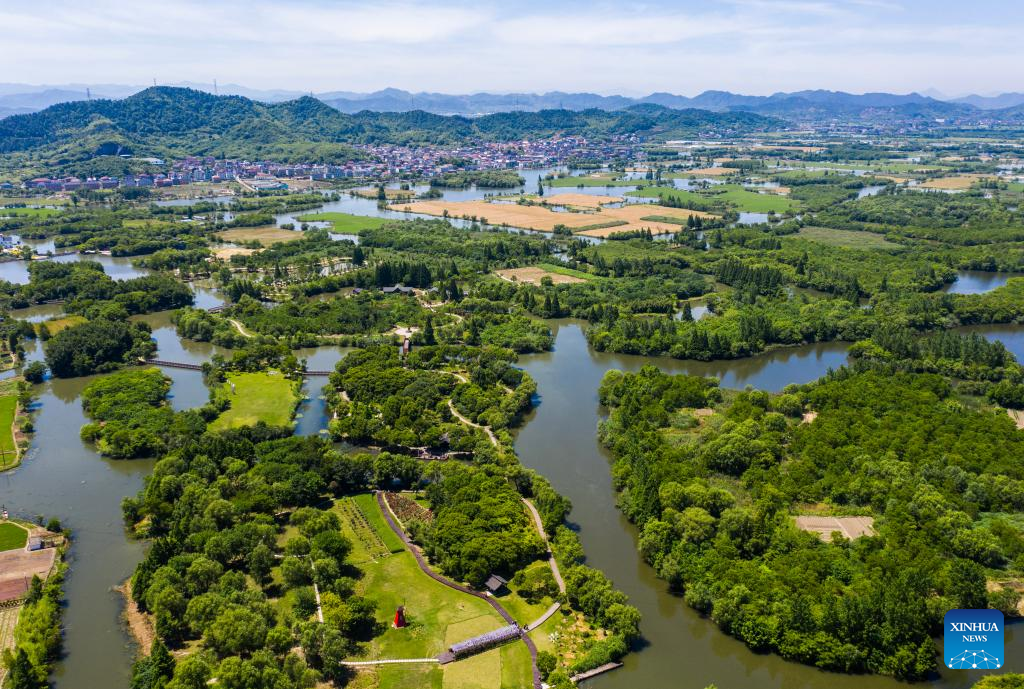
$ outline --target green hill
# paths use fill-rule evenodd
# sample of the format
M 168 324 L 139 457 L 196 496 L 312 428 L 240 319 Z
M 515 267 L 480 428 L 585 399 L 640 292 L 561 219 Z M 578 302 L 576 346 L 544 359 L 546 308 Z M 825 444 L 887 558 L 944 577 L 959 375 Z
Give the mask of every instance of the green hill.
M 0 119 L 0 153 L 10 162 L 30 160 L 38 165 L 75 166 L 100 156 L 115 158 L 117 154 L 166 157 L 203 154 L 296 161 L 328 161 L 353 158 L 352 143 L 407 143 L 441 145 L 483 140 L 502 141 L 570 134 L 598 137 L 619 134 L 635 134 L 652 138 L 694 135 L 703 132 L 730 133 L 783 127 L 782 121 L 749 113 L 714 113 L 702 110 L 676 110 L 647 104 L 619 111 L 590 110 L 582 111 L 554 110 L 502 113 L 476 118 L 437 115 L 419 111 L 399 113 L 360 112 L 349 116 L 311 97 L 271 105 L 236 96 L 218 96 L 186 88 L 153 87 L 121 100 L 80 101 L 55 105 L 36 113 Z

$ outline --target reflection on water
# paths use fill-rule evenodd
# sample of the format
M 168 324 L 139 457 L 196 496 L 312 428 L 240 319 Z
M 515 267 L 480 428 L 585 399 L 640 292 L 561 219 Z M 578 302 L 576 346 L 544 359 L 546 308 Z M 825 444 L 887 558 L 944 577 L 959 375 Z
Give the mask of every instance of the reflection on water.
M 590 564 L 604 571 L 643 613 L 642 630 L 649 646 L 625 659 L 625 667 L 592 680 L 585 685 L 601 689 L 702 689 L 709 685 L 747 689 L 898 689 L 908 686 L 887 678 L 831 674 L 783 660 L 777 656 L 753 653 L 685 605 L 681 598 L 668 593 L 665 584 L 638 557 L 636 531 L 616 508 L 608 454 L 596 441 L 596 428 L 602 414 L 596 392 L 605 371 L 614 368 L 634 371 L 650 362 L 670 372 L 720 376 L 723 385 L 734 388 L 749 385 L 775 391 L 790 383 L 808 382 L 845 362 L 845 346 L 837 343 L 790 348 L 739 361 L 704 363 L 589 352 L 579 321 L 556 321 L 556 351 L 523 357 L 519 364 L 537 380 L 539 405 L 516 436 L 515 446 L 522 462 L 549 478 L 557 490 L 572 500 L 571 521 L 577 525 Z M 1006 632 L 1008 671 L 1024 669 L 1024 630 L 1010 624 Z M 927 686 L 957 689 L 969 687 L 977 677 L 954 671 Z
M 952 294 L 980 294 L 996 289 L 1005 285 L 1009 279 L 1021 276 L 1015 273 L 969 270 L 962 270 L 957 273 L 957 280 L 943 287 L 941 291 Z
M 641 561 L 636 550 L 636 533 L 615 507 L 607 454 L 596 442 L 596 426 L 600 416 L 596 392 L 603 374 L 612 367 L 634 371 L 649 363 L 671 372 L 718 376 L 726 387 L 754 386 L 777 391 L 789 383 L 810 381 L 845 361 L 845 345 L 837 342 L 779 350 L 736 362 L 701 362 L 589 352 L 579 320 L 552 321 L 557 346 L 553 352 L 524 356 L 519 362 L 538 382 L 539 403 L 516 436 L 516 448 L 524 464 L 546 475 L 558 490 L 573 500 L 572 521 L 577 524 L 591 564 L 605 571 L 644 613 L 643 630 L 650 646 L 626 659 L 626 667 L 595 679 L 587 685 L 609 689 L 659 688 L 700 689 L 713 682 L 722 687 L 766 687 L 770 689 L 893 689 L 906 686 L 887 679 L 827 674 L 768 655 L 756 655 L 686 607 Z M 25 465 L 0 477 L 0 501 L 16 515 L 31 517 L 37 514 L 58 517 L 76 533 L 67 588 L 65 656 L 57 666 L 56 689 L 127 689 L 133 652 L 119 620 L 120 599 L 111 589 L 130 575 L 146 546 L 125 538 L 120 515 L 121 498 L 137 493 L 154 462 L 147 460 L 115 461 L 103 459 L 79 439 L 78 430 L 86 421 L 78 398 L 92 377 L 50 381 L 39 386 L 38 430 Z M 199 363 L 226 349 L 178 339 L 165 312 L 139 317 L 152 325 L 162 358 Z M 178 410 L 205 404 L 208 393 L 199 371 L 163 369 L 172 378 L 171 403 Z M 328 422 L 319 392 L 327 378 L 307 378 L 296 433 L 317 434 Z M 330 370 L 349 350 L 338 346 L 297 350 L 311 370 Z M 1014 353 L 1024 352 L 1024 329 L 1018 326 L 971 329 L 1003 340 Z M 1008 670 L 1021 670 L 1024 634 L 1012 625 L 1007 627 Z M 933 684 L 944 689 L 962 689 L 974 680 L 965 673 L 955 673 Z M 42 358 L 40 342 L 29 342 L 29 360 Z

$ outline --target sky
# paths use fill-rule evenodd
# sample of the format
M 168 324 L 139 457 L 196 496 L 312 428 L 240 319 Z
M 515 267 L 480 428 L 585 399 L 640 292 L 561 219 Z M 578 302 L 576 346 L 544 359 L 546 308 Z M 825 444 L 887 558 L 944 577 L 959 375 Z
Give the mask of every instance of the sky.
M 660 90 L 690 96 L 711 88 L 758 95 L 812 88 L 905 93 L 933 88 L 950 95 L 1023 90 L 1024 15 L 1017 0 L 707 0 L 590 2 L 458 0 L 351 2 L 344 0 L 179 0 L 151 2 L 104 0 L 0 0 L 0 64 L 4 65 L 0 81 L 34 84 L 99 83 L 137 84 L 195 82 L 238 83 L 252 88 L 306 91 L 372 91 L 387 87 L 444 93 L 578 91 L 637 96 Z

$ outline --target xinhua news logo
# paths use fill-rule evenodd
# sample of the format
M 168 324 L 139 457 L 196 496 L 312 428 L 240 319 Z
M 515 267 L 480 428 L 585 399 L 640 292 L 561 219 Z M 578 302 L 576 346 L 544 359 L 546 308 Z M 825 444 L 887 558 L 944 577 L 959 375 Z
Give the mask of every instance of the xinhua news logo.
M 955 609 L 946 613 L 944 620 L 944 633 L 943 660 L 947 667 L 953 669 L 975 669 L 980 670 L 1001 668 L 1005 661 L 1004 652 L 1004 619 L 1001 611 L 989 609 Z

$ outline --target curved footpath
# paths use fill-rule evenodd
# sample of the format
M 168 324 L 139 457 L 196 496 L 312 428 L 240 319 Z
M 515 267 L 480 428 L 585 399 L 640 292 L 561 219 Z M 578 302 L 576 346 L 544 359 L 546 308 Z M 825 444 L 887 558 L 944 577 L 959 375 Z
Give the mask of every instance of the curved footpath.
M 376 498 L 384 519 L 392 530 L 402 541 L 413 555 L 420 569 L 434 580 L 448 587 L 466 594 L 471 595 L 485 601 L 494 608 L 508 624 L 517 624 L 514 619 L 496 599 L 450 580 L 431 569 L 428 565 L 422 553 L 398 524 L 385 500 L 383 492 L 377 491 Z M 540 672 L 537 665 L 537 648 L 533 641 L 524 633 L 520 638 L 530 651 L 534 689 L 541 689 L 542 684 Z

